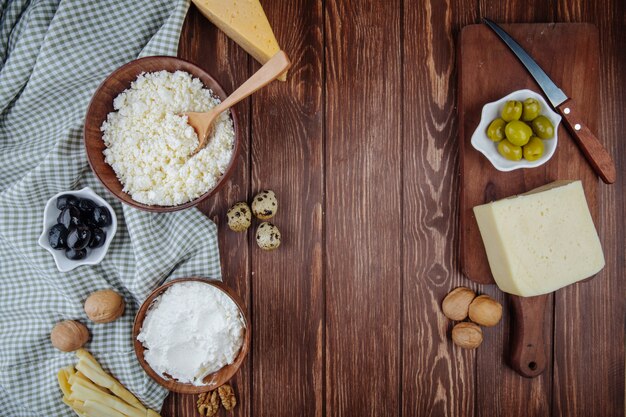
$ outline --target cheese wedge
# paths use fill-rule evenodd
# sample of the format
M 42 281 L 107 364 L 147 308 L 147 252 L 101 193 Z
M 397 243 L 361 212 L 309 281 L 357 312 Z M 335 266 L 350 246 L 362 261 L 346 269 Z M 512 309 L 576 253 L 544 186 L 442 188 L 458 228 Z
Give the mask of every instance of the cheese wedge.
M 491 271 L 498 286 L 504 292 L 525 297 L 545 294 L 594 275 L 604 267 L 605 261 L 599 238 L 590 213 L 581 181 L 557 181 L 521 195 L 475 207 L 473 209 L 485 247 Z
M 201 13 L 237 43 L 260 63 L 264 64 L 278 52 L 280 48 L 267 18 L 259 0 L 193 0 Z M 278 79 L 286 81 L 286 70 Z

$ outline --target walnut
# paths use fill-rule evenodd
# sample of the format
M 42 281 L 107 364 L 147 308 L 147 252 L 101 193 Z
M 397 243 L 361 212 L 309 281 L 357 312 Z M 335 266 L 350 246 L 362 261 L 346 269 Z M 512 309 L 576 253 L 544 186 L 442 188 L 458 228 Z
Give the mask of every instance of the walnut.
M 469 316 L 472 321 L 480 325 L 488 327 L 495 326 L 500 320 L 502 316 L 502 305 L 492 298 L 487 295 L 482 295 L 475 298 L 471 303 L 469 307 Z
M 233 388 L 229 384 L 224 384 L 218 388 L 219 397 L 224 408 L 228 411 L 232 410 L 236 406 L 237 402 Z
M 452 320 L 461 321 L 467 317 L 470 304 L 477 295 L 471 289 L 464 287 L 458 287 L 449 293 L 444 299 L 442 303 L 442 309 L 445 316 Z
M 75 351 L 84 345 L 89 339 L 89 333 L 87 328 L 79 322 L 70 320 L 68 320 L 57 323 L 54 327 L 50 335 L 50 338 L 53 346 L 62 351 L 66 352 Z
M 211 417 L 216 415 L 219 408 L 219 399 L 217 391 L 214 390 L 200 394 L 198 398 L 197 403 L 198 412 L 203 416 L 207 417 Z
M 84 305 L 84 309 L 89 319 L 96 323 L 108 323 L 113 321 L 123 315 L 125 308 L 125 302 L 121 295 L 112 290 L 101 290 L 93 293 L 87 298 Z
M 476 324 L 469 322 L 461 322 L 456 324 L 452 330 L 452 338 L 454 343 L 464 349 L 475 349 L 482 343 L 483 337 L 481 328 Z

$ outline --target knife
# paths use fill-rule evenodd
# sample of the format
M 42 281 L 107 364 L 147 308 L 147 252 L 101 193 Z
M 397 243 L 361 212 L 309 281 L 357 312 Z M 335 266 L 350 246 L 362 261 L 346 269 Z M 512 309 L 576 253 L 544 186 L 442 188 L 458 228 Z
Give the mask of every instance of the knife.
M 514 39 L 498 25 L 489 19 L 483 18 L 483 22 L 497 34 L 511 50 L 526 68 L 547 97 L 553 107 L 562 117 L 566 127 L 577 142 L 588 162 L 605 183 L 610 184 L 614 183 L 616 179 L 616 169 L 612 158 L 598 139 L 583 122 L 576 108 L 576 103 L 565 94 L 549 77 L 542 69 Z

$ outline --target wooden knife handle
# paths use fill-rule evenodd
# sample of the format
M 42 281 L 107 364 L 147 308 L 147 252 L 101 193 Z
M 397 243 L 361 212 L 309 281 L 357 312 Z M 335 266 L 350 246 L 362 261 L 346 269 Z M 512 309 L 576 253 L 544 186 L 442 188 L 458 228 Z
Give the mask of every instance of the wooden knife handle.
M 538 376 L 545 370 L 546 362 L 546 355 L 544 343 L 544 325 L 545 309 L 548 298 L 548 294 L 534 297 L 521 297 L 510 295 L 510 299 L 512 303 L 513 309 L 512 337 L 510 355 L 510 360 L 512 368 L 521 375 L 525 377 L 532 378 Z
M 579 145 L 586 158 L 594 170 L 602 179 L 605 183 L 610 184 L 614 183 L 616 179 L 616 168 L 613 160 L 605 148 L 582 120 L 576 106 L 576 103 L 570 99 L 556 108 L 561 115 L 566 126 Z

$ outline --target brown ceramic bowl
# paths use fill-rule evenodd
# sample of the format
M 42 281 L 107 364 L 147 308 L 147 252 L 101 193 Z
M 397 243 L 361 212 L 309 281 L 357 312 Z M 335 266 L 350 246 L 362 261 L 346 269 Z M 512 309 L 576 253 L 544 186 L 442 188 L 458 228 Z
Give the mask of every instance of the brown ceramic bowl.
M 139 362 L 148 375 L 158 383 L 170 391 L 186 394 L 196 394 L 213 390 L 224 384 L 231 379 L 241 366 L 249 350 L 251 334 L 249 322 L 243 302 L 235 292 L 223 283 L 219 281 L 208 280 L 202 278 L 193 277 L 185 278 L 175 279 L 155 289 L 146 299 L 141 306 L 135 318 L 132 333 L 135 352 Z M 203 379 L 208 385 L 198 386 L 187 383 L 181 383 L 173 379 L 165 379 L 152 369 L 145 359 L 144 354 L 145 348 L 137 339 L 143 324 L 146 315 L 154 300 L 168 288 L 177 283 L 188 281 L 198 281 L 217 288 L 227 294 L 238 307 L 241 312 L 244 321 L 245 329 L 243 343 L 238 355 L 233 363 L 222 368 L 214 373 L 208 375 Z
M 237 118 L 234 109 L 230 110 L 235 132 L 233 153 L 228 167 L 213 189 L 209 190 L 204 194 L 197 198 L 181 205 L 173 206 L 145 205 L 134 200 L 130 195 L 122 191 L 123 187 L 111 166 L 106 163 L 102 152 L 106 147 L 102 139 L 102 133 L 100 129 L 108 114 L 113 111 L 113 100 L 120 93 L 130 87 L 131 83 L 143 72 L 152 72 L 164 70 L 171 72 L 178 70 L 186 71 L 199 79 L 218 96 L 223 100 L 227 97 L 223 89 L 216 80 L 200 68 L 193 64 L 177 58 L 165 56 L 153 56 L 138 59 L 130 62 L 117 69 L 107 78 L 103 81 L 94 94 L 87 110 L 84 129 L 84 140 L 89 163 L 94 173 L 105 187 L 122 202 L 141 210 L 156 212 L 168 212 L 180 210 L 195 206 L 213 195 L 221 188 L 231 175 L 240 151 L 240 142 Z

